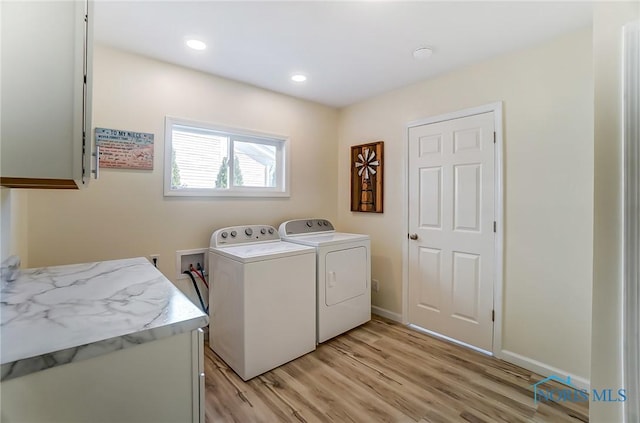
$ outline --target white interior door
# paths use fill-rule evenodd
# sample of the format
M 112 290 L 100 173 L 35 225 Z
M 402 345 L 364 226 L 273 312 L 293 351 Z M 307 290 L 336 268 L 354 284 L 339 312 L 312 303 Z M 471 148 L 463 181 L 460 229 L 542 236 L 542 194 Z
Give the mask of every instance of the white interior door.
M 409 128 L 409 257 L 408 318 L 410 323 L 488 351 L 492 351 L 493 329 L 494 238 L 494 113 L 491 112 Z

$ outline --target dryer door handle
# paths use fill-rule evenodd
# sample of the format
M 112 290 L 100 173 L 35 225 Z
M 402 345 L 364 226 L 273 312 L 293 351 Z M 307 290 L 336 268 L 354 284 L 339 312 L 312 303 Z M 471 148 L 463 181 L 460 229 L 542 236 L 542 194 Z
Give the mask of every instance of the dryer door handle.
M 336 283 L 336 273 L 333 271 L 329 271 L 328 274 L 328 286 L 330 287 L 334 287 Z

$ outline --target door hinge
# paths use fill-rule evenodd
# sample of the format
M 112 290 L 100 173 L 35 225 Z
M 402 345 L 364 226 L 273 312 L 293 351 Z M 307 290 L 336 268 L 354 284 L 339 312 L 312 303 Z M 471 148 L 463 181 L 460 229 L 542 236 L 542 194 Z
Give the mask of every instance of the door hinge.
M 496 133 L 494 130 L 493 135 L 493 142 L 495 145 L 496 141 Z
M 497 224 L 495 220 L 493 223 L 493 232 L 496 233 L 497 231 Z
M 492 310 L 491 315 L 492 322 L 496 321 L 495 320 L 495 310 Z

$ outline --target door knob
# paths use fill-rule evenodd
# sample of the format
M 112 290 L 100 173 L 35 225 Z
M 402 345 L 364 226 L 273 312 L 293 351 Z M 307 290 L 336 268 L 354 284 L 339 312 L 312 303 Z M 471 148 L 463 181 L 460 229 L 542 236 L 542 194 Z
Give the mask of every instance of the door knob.
M 415 234 L 410 234 L 409 237 L 411 240 L 416 240 L 418 239 L 418 235 L 414 233 Z

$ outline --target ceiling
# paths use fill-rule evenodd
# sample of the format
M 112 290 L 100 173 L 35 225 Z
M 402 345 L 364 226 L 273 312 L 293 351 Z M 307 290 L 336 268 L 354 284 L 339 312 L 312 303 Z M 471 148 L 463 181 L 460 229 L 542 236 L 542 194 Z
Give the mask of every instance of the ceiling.
M 391 1 L 323 2 L 167 1 L 99 1 L 95 5 L 95 41 L 121 49 L 250 84 L 278 92 L 336 107 L 342 107 L 381 93 L 444 73 L 467 64 L 533 45 L 592 24 L 592 4 L 588 2 L 410 2 Z M 411 53 L 420 46 L 431 46 L 433 54 L 429 59 L 415 60 Z M 184 45 L 188 38 L 198 38 L 209 46 L 203 51 L 191 50 Z M 305 83 L 294 83 L 289 78 L 295 73 L 302 73 L 309 77 Z

